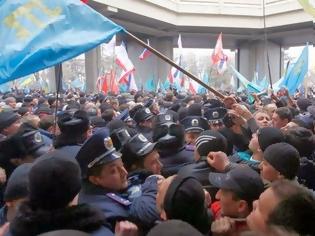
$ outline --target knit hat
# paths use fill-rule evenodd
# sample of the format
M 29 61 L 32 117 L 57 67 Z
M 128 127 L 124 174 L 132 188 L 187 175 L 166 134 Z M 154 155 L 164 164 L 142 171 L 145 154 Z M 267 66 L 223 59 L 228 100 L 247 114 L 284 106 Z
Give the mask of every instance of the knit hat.
M 264 152 L 264 160 L 266 161 L 278 171 L 279 171 L 281 175 L 282 175 L 288 179 L 293 179 L 297 174 L 300 164 L 300 156 L 296 148 L 295 148 L 291 145 L 287 143 L 282 142 L 280 143 L 273 144 L 266 148 Z
M 265 128 L 260 128 L 257 133 L 258 140 L 260 148 L 264 152 L 266 148 L 272 144 L 283 142 L 284 142 L 285 137 L 284 136 L 280 129 L 271 127 L 263 127 Z
M 75 162 L 68 160 L 66 156 L 58 155 L 51 158 L 43 159 L 35 163 L 31 169 L 29 175 L 29 188 L 30 194 L 29 199 L 30 203 L 33 207 L 45 210 L 50 210 L 63 208 L 67 206 L 74 198 L 79 192 L 81 187 L 81 176 L 80 167 Z
M 28 190 L 29 180 L 28 176 L 32 165 L 31 163 L 26 163 L 17 167 L 12 173 L 9 178 L 5 189 L 4 196 L 4 200 L 7 201 L 17 200 L 22 198 L 26 198 L 28 196 L 29 192 Z
M 168 219 L 177 219 L 182 220 L 190 224 L 196 228 L 203 233 L 209 232 L 211 220 L 207 210 L 204 203 L 205 197 L 204 191 L 199 181 L 193 177 L 189 176 L 181 175 L 177 175 L 172 182 L 169 187 L 166 193 L 164 201 L 164 209 L 166 213 Z
M 0 112 L 0 132 L 4 129 L 8 127 L 19 119 L 21 117 L 18 114 L 11 111 L 3 111 L 5 112 Z
M 164 222 L 162 222 L 154 227 L 147 235 L 150 236 L 173 235 L 171 236 L 202 236 L 202 234 L 189 224 L 180 220 L 168 220 Z
M 195 143 L 196 149 L 200 156 L 207 156 L 209 152 L 213 152 L 218 151 L 226 152 L 227 146 L 227 141 L 225 137 L 220 133 L 218 131 L 210 130 L 206 130 L 205 132 L 204 130 L 196 140 L 196 145 Z

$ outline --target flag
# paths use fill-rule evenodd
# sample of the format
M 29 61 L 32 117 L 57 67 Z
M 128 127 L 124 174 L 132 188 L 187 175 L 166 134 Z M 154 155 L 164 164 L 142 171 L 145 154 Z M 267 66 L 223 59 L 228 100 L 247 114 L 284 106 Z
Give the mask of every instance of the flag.
M 273 83 L 273 87 L 272 85 L 274 91 L 278 91 L 281 87 L 282 83 L 283 85 L 284 77 L 281 77 L 277 82 Z
M 261 89 L 258 85 L 252 83 L 249 81 L 242 75 L 232 66 L 231 67 L 234 73 L 241 83 L 245 88 L 248 92 L 253 93 L 258 93 L 262 91 L 262 87 Z
M 204 72 L 203 71 L 202 81 L 206 84 L 208 85 L 209 83 L 209 78 L 208 73 Z M 198 93 L 203 94 L 207 92 L 207 89 L 205 88 L 201 85 L 199 85 L 198 88 Z
M 188 90 L 191 94 L 195 95 L 197 92 L 199 84 L 195 81 L 191 79 L 189 81 L 189 90 Z
M 70 82 L 71 87 L 81 89 L 79 90 L 84 91 L 85 84 L 80 78 L 76 78 L 76 79 Z
M 129 58 L 128 54 L 126 50 L 125 44 L 122 42 L 120 46 L 116 46 L 115 49 L 116 59 L 115 61 L 118 66 L 123 70 L 121 75 L 119 79 L 118 78 L 118 83 L 123 83 L 128 84 L 129 82 L 129 77 L 135 70 L 135 68 L 133 64 Z
M 138 90 L 135 80 L 133 71 L 129 76 L 128 85 L 128 90 L 131 91 L 138 91 Z
M 0 84 L 55 65 L 72 58 L 95 47 L 100 44 L 109 40 L 115 34 L 123 30 L 122 27 L 114 23 L 85 4 L 77 0 L 17 0 L 13 1 L 9 0 L 1 0 L 0 27 Z
M 269 81 L 265 75 L 264 78 L 262 80 L 258 81 L 258 86 L 264 89 L 267 89 L 269 85 Z
M 217 69 L 219 74 L 223 74 L 227 67 L 227 63 L 228 57 L 224 54 L 223 49 L 222 37 L 222 33 L 220 33 L 217 40 L 215 47 L 212 54 L 212 61 L 213 65 L 215 65 Z
M 105 94 L 109 92 L 113 92 L 113 93 L 117 94 L 119 90 L 118 84 L 115 79 L 115 75 L 114 70 L 112 70 L 107 72 L 102 76 L 100 76 L 97 80 L 96 84 L 98 92 L 99 91 L 101 91 L 105 93 Z
M 309 58 L 308 51 L 308 45 L 306 45 L 303 50 L 301 54 L 295 63 L 288 71 L 281 85 L 281 86 L 285 86 L 288 90 L 290 94 L 294 94 L 295 92 L 303 82 L 306 74 L 308 71 L 308 56 Z
M 233 75 L 231 76 L 230 85 L 233 91 L 234 90 L 235 90 L 237 86 L 235 82 L 235 79 Z
M 144 60 L 149 57 L 152 53 L 146 48 L 145 48 L 139 57 L 140 60 Z M 147 45 L 150 45 L 149 39 L 147 39 Z
M 161 89 L 160 80 L 159 78 L 158 80 L 156 88 L 156 92 L 155 90 L 156 93 Z
M 177 84 L 180 86 L 184 86 L 185 81 L 183 76 L 182 74 L 177 68 L 173 67 L 172 66 L 171 70 L 168 75 L 167 79 L 168 79 L 170 84 L 172 85 Z M 182 44 L 181 35 L 179 34 L 178 40 L 179 56 L 175 61 L 177 65 L 181 66 L 182 60 Z
M 305 12 L 306 12 L 314 17 L 315 17 L 315 5 L 314 1 L 310 0 L 298 0 L 300 4 L 303 8 Z
M 108 43 L 102 44 L 102 46 L 101 50 L 102 56 L 109 57 L 114 55 L 116 43 L 116 33 Z
M 149 92 L 155 91 L 155 85 L 154 78 L 153 78 L 146 80 L 146 81 L 144 89 L 147 91 L 151 91 Z

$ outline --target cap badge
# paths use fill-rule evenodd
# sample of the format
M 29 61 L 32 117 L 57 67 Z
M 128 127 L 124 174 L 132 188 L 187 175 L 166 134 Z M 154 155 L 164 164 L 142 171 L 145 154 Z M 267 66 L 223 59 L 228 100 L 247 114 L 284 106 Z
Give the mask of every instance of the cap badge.
M 108 150 L 114 149 L 113 148 L 113 143 L 110 137 L 106 137 L 108 138 L 104 138 L 104 147 Z
M 171 116 L 169 115 L 165 115 L 165 119 L 166 121 L 170 121 L 171 120 Z
M 198 126 L 199 124 L 199 123 L 198 119 L 192 119 L 191 124 L 193 126 Z
M 217 118 L 215 119 L 219 118 L 219 113 L 216 111 L 215 110 L 212 114 L 213 118 Z
M 141 134 L 139 134 L 138 137 L 141 142 L 148 142 L 147 138 Z
M 34 140 L 37 144 L 38 143 L 42 142 L 42 137 L 40 133 L 41 132 L 36 132 L 34 135 Z

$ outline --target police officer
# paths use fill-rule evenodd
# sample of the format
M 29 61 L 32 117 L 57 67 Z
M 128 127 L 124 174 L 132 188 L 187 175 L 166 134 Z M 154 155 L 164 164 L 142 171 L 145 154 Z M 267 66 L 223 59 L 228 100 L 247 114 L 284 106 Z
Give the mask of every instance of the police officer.
M 61 132 L 56 138 L 54 145 L 55 149 L 61 152 L 67 153 L 67 155 L 70 159 L 74 160 L 76 156 L 84 141 L 89 137 L 90 133 L 90 123 L 88 115 L 85 111 L 76 111 L 72 114 L 71 112 L 66 111 L 59 115 L 58 116 L 58 126 Z
M 185 165 L 193 162 L 193 155 L 191 151 L 186 150 L 184 137 L 185 131 L 183 126 L 174 122 L 174 117 L 170 114 L 161 114 L 156 117 L 155 122 L 155 126 L 153 132 L 153 141 L 158 143 L 157 146 L 160 156 L 160 161 L 163 163 L 162 174 L 165 178 L 166 177 L 177 174 L 178 170 Z
M 210 129 L 209 128 L 208 122 L 204 117 L 198 116 L 187 116 L 182 120 L 180 122 L 185 128 L 185 139 L 187 146 L 186 144 L 186 149 L 193 152 L 194 150 L 195 142 L 196 140 L 199 136 L 202 131 Z
M 160 175 L 161 173 L 162 165 L 159 158 L 159 154 L 156 148 L 156 143 L 152 143 L 147 140 L 143 135 L 138 133 L 129 139 L 124 145 L 121 150 L 122 154 L 122 160 L 128 172 L 128 180 L 129 186 L 128 191 L 129 195 L 129 199 L 135 198 L 141 195 L 142 189 L 141 185 L 145 182 L 146 178 L 153 174 Z
M 223 122 L 223 118 L 227 112 L 227 109 L 226 109 L 222 107 L 216 107 L 214 108 L 206 108 L 205 111 L 204 115 L 207 119 L 209 123 L 211 131 L 212 130 L 219 130 L 223 128 L 224 126 Z
M 38 130 L 31 129 L 26 126 L 22 126 L 17 133 L 13 135 L 8 137 L 0 143 L 0 152 L 5 156 L 9 164 L 11 165 L 4 167 L 8 176 L 10 176 L 13 170 L 18 166 L 24 163 L 32 163 L 35 159 L 48 152 L 52 149 L 52 143 L 45 141 L 43 137 Z
M 113 145 L 107 129 L 103 129 L 94 134 L 91 138 L 86 141 L 80 150 L 76 158 L 81 168 L 83 182 L 82 189 L 79 195 L 79 202 L 89 204 L 101 210 L 104 213 L 114 230 L 115 222 L 128 219 L 134 222 L 142 228 L 149 228 L 153 226 L 155 221 L 159 219 L 155 205 L 157 189 L 157 176 L 151 176 L 147 178 L 141 189 L 142 195 L 130 201 L 127 190 L 128 188 L 127 172 L 124 166 L 121 158 L 121 154 L 117 152 Z
M 153 129 L 152 131 L 153 120 L 152 120 L 154 116 L 151 112 L 149 108 L 142 107 L 136 111 L 133 118 L 135 121 L 137 125 L 136 126 L 137 131 L 141 133 L 150 141 L 152 141 Z

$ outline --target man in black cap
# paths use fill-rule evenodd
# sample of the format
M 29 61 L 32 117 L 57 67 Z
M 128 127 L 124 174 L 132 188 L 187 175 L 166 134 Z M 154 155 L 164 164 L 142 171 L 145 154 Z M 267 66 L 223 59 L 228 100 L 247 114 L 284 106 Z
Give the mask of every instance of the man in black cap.
M 223 233 L 218 231 L 218 225 L 222 223 L 229 222 L 231 223 L 230 228 L 234 232 L 240 233 L 240 231 L 248 230 L 245 219 L 250 213 L 252 210 L 252 203 L 259 198 L 260 194 L 264 191 L 264 186 L 263 182 L 258 173 L 253 170 L 247 166 L 241 166 L 231 170 L 227 173 L 209 173 L 209 182 L 215 187 L 219 189 L 217 193 L 216 192 L 216 197 L 219 201 L 221 209 L 221 217 L 224 217 L 226 219 L 218 218 L 212 225 L 212 233 Z M 232 219 L 239 219 L 243 220 L 243 224 L 235 228 L 235 221 Z
M 207 210 L 208 203 L 205 197 L 205 192 L 202 187 L 198 180 L 193 177 L 185 175 L 179 175 L 175 176 L 172 176 L 164 180 L 160 183 L 157 198 L 156 204 L 162 220 L 166 220 L 175 219 L 182 220 L 190 224 L 202 233 L 206 235 L 210 231 L 210 227 L 212 218 L 211 212 Z
M 140 196 L 129 201 L 127 191 L 128 187 L 127 172 L 121 159 L 121 154 L 117 152 L 113 145 L 107 129 L 103 129 L 94 134 L 81 148 L 76 158 L 81 167 L 83 182 L 83 186 L 79 198 L 79 202 L 89 204 L 101 210 L 105 215 L 112 226 L 114 228 L 116 222 L 122 220 L 131 219 L 143 228 L 150 228 L 158 218 L 158 215 L 155 206 L 157 187 L 157 183 L 158 177 L 154 176 L 148 177 L 141 188 L 141 196 Z
M 15 216 L 17 210 L 20 203 L 26 200 L 29 194 L 28 187 L 29 182 L 28 175 L 32 166 L 32 163 L 25 163 L 16 168 L 13 172 L 8 180 L 5 190 L 4 194 L 4 198 L 5 204 L 0 210 L 0 226 L 4 225 L 7 222 L 11 222 Z
M 227 112 L 228 111 L 224 108 L 222 107 L 219 107 L 215 108 L 209 108 L 205 109 L 205 114 L 204 114 L 207 119 L 208 119 L 211 131 L 212 130 L 219 130 L 223 128 L 224 126 L 223 122 L 223 118 Z
M 186 150 L 185 146 L 184 133 L 185 135 L 184 127 L 180 124 L 175 123 L 172 114 L 161 114 L 156 117 L 155 122 L 155 126 L 153 130 L 153 141 L 157 143 L 157 148 L 160 155 L 160 160 L 163 164 L 162 171 L 163 176 L 166 177 L 176 174 L 180 168 L 188 164 L 193 163 L 193 156 L 191 151 Z
M 137 134 L 129 139 L 124 145 L 121 151 L 122 155 L 122 158 L 124 165 L 129 173 L 131 174 L 134 172 L 142 171 L 144 170 L 149 172 L 152 174 L 161 174 L 162 165 L 159 159 L 159 154 L 156 148 L 156 143 L 152 143 L 145 137 L 141 134 Z
M 66 153 L 68 157 L 74 160 L 79 150 L 84 142 L 90 135 L 91 130 L 90 125 L 89 117 L 85 111 L 76 111 L 72 114 L 67 111 L 57 116 L 59 117 L 57 123 L 61 133 L 55 138 L 54 145 L 55 149 L 59 150 Z
M 137 110 L 134 114 L 133 118 L 137 125 L 136 124 L 136 129 L 141 133 L 150 141 L 152 141 L 152 134 L 153 130 L 152 129 L 153 125 L 152 123 L 154 115 L 151 112 L 149 108 L 141 107 L 137 109 Z
M 119 119 L 126 123 L 127 126 L 132 128 L 134 127 L 134 123 L 132 118 L 131 118 L 129 114 L 129 110 L 127 109 L 123 110 L 115 119 Z
M 180 122 L 185 128 L 185 139 L 187 146 L 187 150 L 193 151 L 195 146 L 195 142 L 198 137 L 202 131 L 210 129 L 209 128 L 208 121 L 204 118 L 200 116 L 187 116 L 182 120 Z
M 32 162 L 39 157 L 44 154 L 48 152 L 52 149 L 52 143 L 45 140 L 38 130 L 35 130 L 26 126 L 21 126 L 18 132 L 6 138 L 4 141 L 0 142 L 0 152 L 4 155 L 6 162 L 4 167 L 6 171 L 7 176 L 9 177 L 14 169 L 18 166 L 24 163 L 28 163 Z
M 17 132 L 21 124 L 20 117 L 17 113 L 10 111 L 2 111 L 4 112 L 0 112 L 0 141 L 5 139 L 7 136 L 12 135 Z
M 281 142 L 282 143 L 271 144 L 264 152 L 264 156 L 263 160 L 260 165 L 261 171 L 261 175 L 264 180 L 271 182 L 281 179 L 295 180 L 297 175 L 300 164 L 300 157 L 299 153 L 296 148 L 291 145 L 287 143 Z
M 141 185 L 145 183 L 146 178 L 153 174 L 160 175 L 162 166 L 156 147 L 156 143 L 150 143 L 141 133 L 135 135 L 127 140 L 121 149 L 122 157 L 121 157 L 125 167 L 128 173 L 128 185 L 129 201 L 141 195 Z

